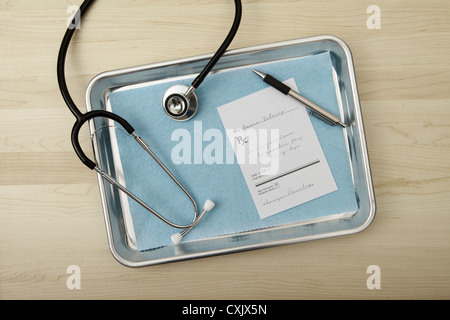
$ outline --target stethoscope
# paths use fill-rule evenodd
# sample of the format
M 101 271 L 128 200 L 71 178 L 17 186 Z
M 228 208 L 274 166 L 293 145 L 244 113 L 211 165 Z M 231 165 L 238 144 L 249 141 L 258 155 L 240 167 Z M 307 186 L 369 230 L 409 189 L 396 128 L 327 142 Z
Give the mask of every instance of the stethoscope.
M 79 19 L 74 18 L 71 26 L 67 29 L 62 41 L 58 57 L 57 70 L 58 82 L 63 99 L 76 119 L 71 135 L 71 139 L 73 147 L 77 155 L 84 165 L 90 169 L 95 171 L 105 180 L 116 187 L 134 200 L 158 218 L 172 227 L 183 230 L 182 232 L 173 234 L 171 238 L 174 243 L 178 244 L 187 233 L 202 220 L 206 213 L 214 207 L 214 202 L 207 200 L 204 204 L 202 212 L 198 215 L 198 209 L 195 201 L 189 193 L 152 151 L 143 139 L 135 133 L 135 129 L 123 118 L 109 111 L 99 110 L 90 111 L 83 114 L 75 104 L 69 93 L 65 79 L 65 64 L 66 56 L 70 42 L 81 19 L 94 0 L 85 0 L 80 7 L 76 15 Z M 87 122 L 99 117 L 110 119 L 120 124 L 138 143 L 158 164 L 165 172 L 178 186 L 190 200 L 194 208 L 194 217 L 193 222 L 187 225 L 179 225 L 167 219 L 149 206 L 131 192 L 110 175 L 102 170 L 97 164 L 86 156 L 81 147 L 79 141 L 79 133 L 83 125 Z M 232 41 L 239 27 L 242 14 L 242 6 L 240 0 L 235 0 L 235 18 L 231 29 L 229 33 L 221 46 L 202 71 L 195 79 L 189 87 L 182 85 L 175 85 L 169 88 L 165 93 L 162 100 L 162 106 L 167 116 L 177 121 L 185 121 L 191 119 L 196 113 L 198 109 L 198 100 L 194 91 L 198 88 L 217 62 L 225 52 Z

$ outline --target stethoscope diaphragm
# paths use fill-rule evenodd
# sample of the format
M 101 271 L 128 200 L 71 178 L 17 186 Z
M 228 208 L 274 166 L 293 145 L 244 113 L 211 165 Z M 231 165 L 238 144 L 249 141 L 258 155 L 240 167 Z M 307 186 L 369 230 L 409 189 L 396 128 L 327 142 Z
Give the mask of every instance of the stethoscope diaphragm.
M 198 100 L 196 95 L 192 87 L 188 87 L 184 85 L 179 84 L 171 86 L 165 93 L 163 97 L 162 104 L 163 109 L 168 116 L 173 119 L 179 121 L 186 121 L 192 118 L 197 113 L 198 107 Z

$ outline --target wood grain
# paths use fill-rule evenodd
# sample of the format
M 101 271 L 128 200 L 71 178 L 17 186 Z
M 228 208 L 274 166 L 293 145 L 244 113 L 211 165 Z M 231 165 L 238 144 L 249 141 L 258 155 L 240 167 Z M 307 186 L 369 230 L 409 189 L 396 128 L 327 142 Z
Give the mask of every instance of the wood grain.
M 0 0 L 0 299 L 312 299 L 446 299 L 450 298 L 450 158 L 450 28 L 449 1 L 394 1 L 380 0 L 375 3 L 381 8 L 381 30 L 369 30 L 366 26 L 368 1 L 296 1 L 244 0 L 242 27 L 230 48 L 237 48 L 322 34 L 333 34 L 345 40 L 352 50 L 364 120 L 377 202 L 377 215 L 372 225 L 363 232 L 355 235 L 139 269 L 129 269 L 118 264 L 109 252 L 96 177 L 79 163 L 72 150 L 69 137 L 73 119 L 63 104 L 56 81 L 56 57 L 68 17 L 66 8 L 82 1 L 48 1 Z M 70 48 L 67 63 L 68 84 L 75 101 L 84 106 L 84 91 L 89 80 L 103 71 L 214 52 L 229 29 L 234 8 L 231 1 L 180 1 L 111 0 L 96 2 L 86 17 Z M 67 290 L 68 265 L 79 265 L 82 272 L 82 290 Z M 381 267 L 381 290 L 368 290 L 366 267 L 375 264 Z M 85 131 L 82 144 L 89 147 L 89 137 Z

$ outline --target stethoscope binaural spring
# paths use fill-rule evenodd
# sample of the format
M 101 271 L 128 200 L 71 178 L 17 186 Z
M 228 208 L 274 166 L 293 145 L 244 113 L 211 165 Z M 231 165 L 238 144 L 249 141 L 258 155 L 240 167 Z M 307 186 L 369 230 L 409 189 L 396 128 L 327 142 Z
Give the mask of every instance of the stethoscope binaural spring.
M 58 57 L 57 70 L 58 83 L 63 98 L 69 109 L 75 117 L 76 121 L 73 127 L 71 135 L 71 139 L 73 147 L 77 155 L 84 165 L 90 169 L 95 171 L 105 180 L 116 187 L 134 200 L 155 216 L 170 226 L 184 231 L 175 234 L 171 237 L 172 241 L 176 244 L 180 242 L 183 236 L 187 233 L 202 220 L 206 213 L 214 207 L 214 203 L 210 200 L 206 201 L 199 216 L 198 209 L 195 200 L 176 178 L 157 157 L 142 138 L 135 133 L 135 129 L 123 118 L 111 112 L 103 110 L 94 110 L 83 114 L 78 108 L 71 97 L 66 84 L 65 75 L 65 62 L 68 49 L 70 42 L 81 19 L 94 0 L 85 0 L 74 17 L 79 17 L 78 21 L 74 19 L 71 26 L 67 29 L 61 44 Z M 157 163 L 165 172 L 178 186 L 190 200 L 194 208 L 194 218 L 192 223 L 185 225 L 177 224 L 167 219 L 142 201 L 110 175 L 102 170 L 97 164 L 86 156 L 81 147 L 79 141 L 79 133 L 83 125 L 87 122 L 96 118 L 104 118 L 112 120 L 120 124 Z M 196 114 L 198 107 L 198 101 L 194 92 L 199 86 L 229 46 L 238 30 L 242 14 L 241 1 L 235 0 L 236 11 L 233 25 L 228 35 L 223 43 L 216 53 L 202 71 L 192 83 L 190 87 L 179 85 L 174 86 L 168 89 L 163 98 L 163 108 L 167 115 L 171 118 L 178 121 L 185 121 L 190 119 Z

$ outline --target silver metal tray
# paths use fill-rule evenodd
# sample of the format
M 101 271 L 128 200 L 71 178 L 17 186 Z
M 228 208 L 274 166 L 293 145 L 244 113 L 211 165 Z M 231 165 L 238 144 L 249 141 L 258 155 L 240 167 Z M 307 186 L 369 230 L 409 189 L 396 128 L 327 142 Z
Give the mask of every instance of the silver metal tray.
M 254 65 L 329 52 L 332 59 L 336 90 L 341 114 L 349 125 L 345 131 L 347 135 L 347 146 L 358 210 L 337 219 L 319 219 L 295 224 L 183 243 L 142 252 L 135 249 L 132 232 L 128 226 L 127 216 L 123 209 L 123 201 L 127 201 L 122 194 L 98 176 L 98 180 L 109 245 L 113 256 L 122 264 L 129 267 L 138 267 L 267 247 L 351 234 L 362 231 L 369 226 L 375 215 L 375 201 L 363 125 L 352 58 L 350 50 L 342 40 L 333 36 L 318 36 L 228 51 L 216 65 L 215 70 Z M 94 78 L 87 87 L 86 102 L 88 111 L 106 109 L 108 104 L 108 94 L 113 90 L 126 86 L 182 77 L 200 72 L 212 55 L 204 55 L 189 58 L 103 73 Z M 114 147 L 116 137 L 107 130 L 94 135 L 102 124 L 91 120 L 90 127 L 92 135 L 95 158 L 102 169 L 114 176 L 118 149 Z

